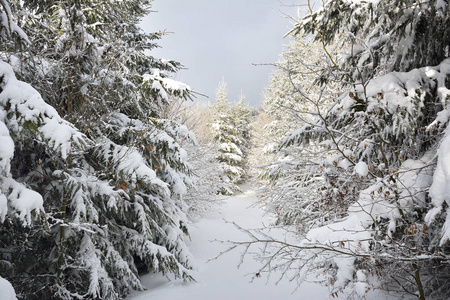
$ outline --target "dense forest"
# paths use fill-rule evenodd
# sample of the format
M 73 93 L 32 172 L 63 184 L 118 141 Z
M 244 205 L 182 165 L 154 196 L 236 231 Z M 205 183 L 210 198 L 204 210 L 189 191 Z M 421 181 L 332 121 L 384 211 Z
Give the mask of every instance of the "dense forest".
M 0 0 L 0 287 L 13 299 L 122 299 L 132 291 L 144 289 L 140 276 L 154 272 L 185 281 L 194 281 L 191 270 L 196 262 L 186 243 L 190 223 L 208 213 L 214 200 L 240 192 L 240 184 L 250 180 L 259 186 L 260 203 L 277 219 L 272 225 L 294 231 L 300 242 L 293 244 L 272 237 L 261 231 L 242 228 L 249 236 L 229 249 L 243 247 L 244 260 L 258 251 L 262 267 L 254 272 L 259 276 L 282 270 L 281 280 L 301 280 L 314 273 L 330 290 L 330 296 L 363 299 L 370 290 L 380 290 L 401 299 L 445 299 L 450 297 L 450 92 L 450 10 L 448 0 L 324 0 L 320 8 L 314 10 L 308 0 L 307 13 L 298 18 L 288 34 L 291 39 L 267 85 L 261 108 L 249 108 L 243 95 L 238 99 L 228 99 L 226 82 L 219 82 L 214 105 L 193 102 L 197 94 L 187 85 L 173 79 L 182 66 L 179 62 L 153 57 L 151 50 L 157 47 L 164 32 L 146 33 L 140 28 L 141 19 L 151 13 L 151 0 Z

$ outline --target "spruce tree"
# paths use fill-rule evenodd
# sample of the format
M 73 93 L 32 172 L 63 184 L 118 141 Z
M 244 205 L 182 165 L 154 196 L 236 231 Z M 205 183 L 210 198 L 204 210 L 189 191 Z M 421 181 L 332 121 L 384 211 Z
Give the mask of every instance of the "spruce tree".
M 190 99 L 190 88 L 168 77 L 179 68 L 178 63 L 156 59 L 143 52 L 156 46 L 154 40 L 160 38 L 161 34 L 145 34 L 139 28 L 139 20 L 150 11 L 150 1 L 24 1 L 11 7 L 25 16 L 20 24 L 34 46 L 22 50 L 11 43 L 2 53 L 2 58 L 10 63 L 14 70 L 3 62 L 1 100 L 2 118 L 6 128 L 1 133 L 15 148 L 5 154 L 5 177 L 0 188 L 8 202 L 8 209 L 3 218 L 1 246 L 5 250 L 0 258 L 3 262 L 0 275 L 10 280 L 24 298 L 61 299 L 87 298 L 98 299 L 119 299 L 134 289 L 142 289 L 138 274 L 153 271 L 190 280 L 189 270 L 192 258 L 184 243 L 184 236 L 187 232 L 182 196 L 191 182 L 187 153 L 178 142 L 184 139 L 195 143 L 194 135 L 176 122 L 159 118 L 161 110 L 173 99 Z M 27 207 L 13 208 L 21 197 L 33 198 Z M 22 80 L 29 82 L 34 88 L 15 78 L 14 73 Z
M 232 108 L 233 112 L 233 117 L 232 121 L 234 122 L 234 126 L 236 130 L 241 138 L 242 142 L 240 146 L 243 153 L 244 159 L 244 163 L 246 163 L 246 159 L 250 149 L 252 145 L 251 143 L 252 135 L 252 128 L 251 124 L 253 112 L 252 108 L 247 105 L 245 95 L 241 94 L 237 102 Z
M 245 119 L 248 115 L 242 99 L 241 107 L 239 108 L 242 119 L 240 119 L 236 113 L 235 107 L 231 105 L 228 99 L 225 80 L 221 81 L 216 92 L 216 102 L 212 126 L 213 134 L 213 138 L 219 146 L 219 151 L 218 160 L 222 163 L 225 174 L 225 181 L 232 184 L 234 190 L 239 190 L 237 184 L 242 183 L 245 174 L 244 167 L 245 162 L 244 158 L 244 154 L 242 150 L 245 146 L 244 135 L 248 134 L 248 121 Z M 223 193 L 230 194 L 234 192 L 228 189 Z

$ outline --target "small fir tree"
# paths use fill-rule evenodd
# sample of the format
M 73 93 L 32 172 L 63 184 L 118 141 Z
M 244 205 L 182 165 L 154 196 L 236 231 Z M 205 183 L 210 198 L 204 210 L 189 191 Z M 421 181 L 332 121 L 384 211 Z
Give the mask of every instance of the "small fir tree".
M 218 159 L 223 165 L 225 172 L 226 180 L 234 185 L 234 190 L 239 190 L 237 184 L 242 183 L 245 175 L 245 166 L 246 148 L 249 144 L 248 143 L 250 133 L 250 109 L 246 107 L 244 102 L 245 98 L 242 96 L 237 105 L 231 106 L 228 100 L 226 87 L 226 83 L 222 80 L 216 92 L 216 102 L 212 126 L 213 138 L 219 146 L 219 154 Z M 233 194 L 232 190 L 227 190 L 223 192 L 227 194 Z

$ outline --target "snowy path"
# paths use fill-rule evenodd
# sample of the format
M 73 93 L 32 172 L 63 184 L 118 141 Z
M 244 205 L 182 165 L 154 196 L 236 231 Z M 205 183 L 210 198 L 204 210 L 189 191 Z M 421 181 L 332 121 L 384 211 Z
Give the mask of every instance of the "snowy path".
M 257 270 L 258 263 L 247 258 L 243 265 L 237 269 L 240 258 L 240 251 L 233 251 L 222 256 L 218 259 L 206 262 L 228 247 L 212 240 L 240 240 L 247 239 L 245 234 L 236 229 L 233 225 L 225 222 L 224 220 L 235 222 L 244 228 L 254 228 L 261 227 L 262 223 L 268 224 L 270 220 L 268 216 L 263 216 L 263 212 L 260 208 L 250 207 L 257 199 L 253 191 L 249 190 L 240 195 L 228 198 L 218 212 L 207 218 L 205 218 L 194 224 L 191 230 L 192 241 L 189 245 L 192 253 L 197 259 L 197 269 L 192 273 L 197 282 L 187 283 L 180 281 L 169 281 L 159 275 L 149 275 L 143 278 L 144 285 L 150 290 L 133 294 L 129 299 L 138 300 L 160 299 L 165 300 L 177 299 L 190 300 L 223 300 L 227 299 L 240 300 L 299 299 L 318 300 L 330 298 L 327 288 L 317 285 L 306 283 L 294 292 L 296 284 L 284 281 L 277 285 L 272 281 L 266 284 L 266 278 L 262 277 L 250 283 L 251 278 L 248 274 Z

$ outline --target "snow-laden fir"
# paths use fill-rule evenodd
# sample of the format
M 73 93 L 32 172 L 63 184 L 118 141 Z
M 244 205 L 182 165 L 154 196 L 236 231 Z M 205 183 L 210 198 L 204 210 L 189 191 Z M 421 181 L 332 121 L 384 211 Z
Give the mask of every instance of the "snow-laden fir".
M 11 6 L 2 0 L 2 27 L 0 36 L 3 44 L 0 68 L 0 125 L 2 144 L 0 155 L 0 213 L 2 229 L 1 275 L 12 283 L 21 298 L 60 299 L 119 299 L 134 289 L 142 289 L 139 273 L 151 271 L 189 280 L 193 258 L 186 246 L 184 238 L 187 233 L 186 203 L 182 200 L 193 180 L 187 153 L 180 144 L 182 140 L 196 145 L 195 136 L 184 126 L 161 117 L 163 109 L 173 101 L 191 98 L 190 87 L 167 77 L 181 66 L 176 62 L 156 59 L 143 53 L 157 45 L 153 42 L 162 35 L 144 33 L 138 26 L 139 20 L 150 11 L 149 1 L 106 2 L 99 11 L 97 1 L 14 2 Z M 28 17 L 18 23 L 28 38 L 9 25 L 14 24 L 18 10 Z

